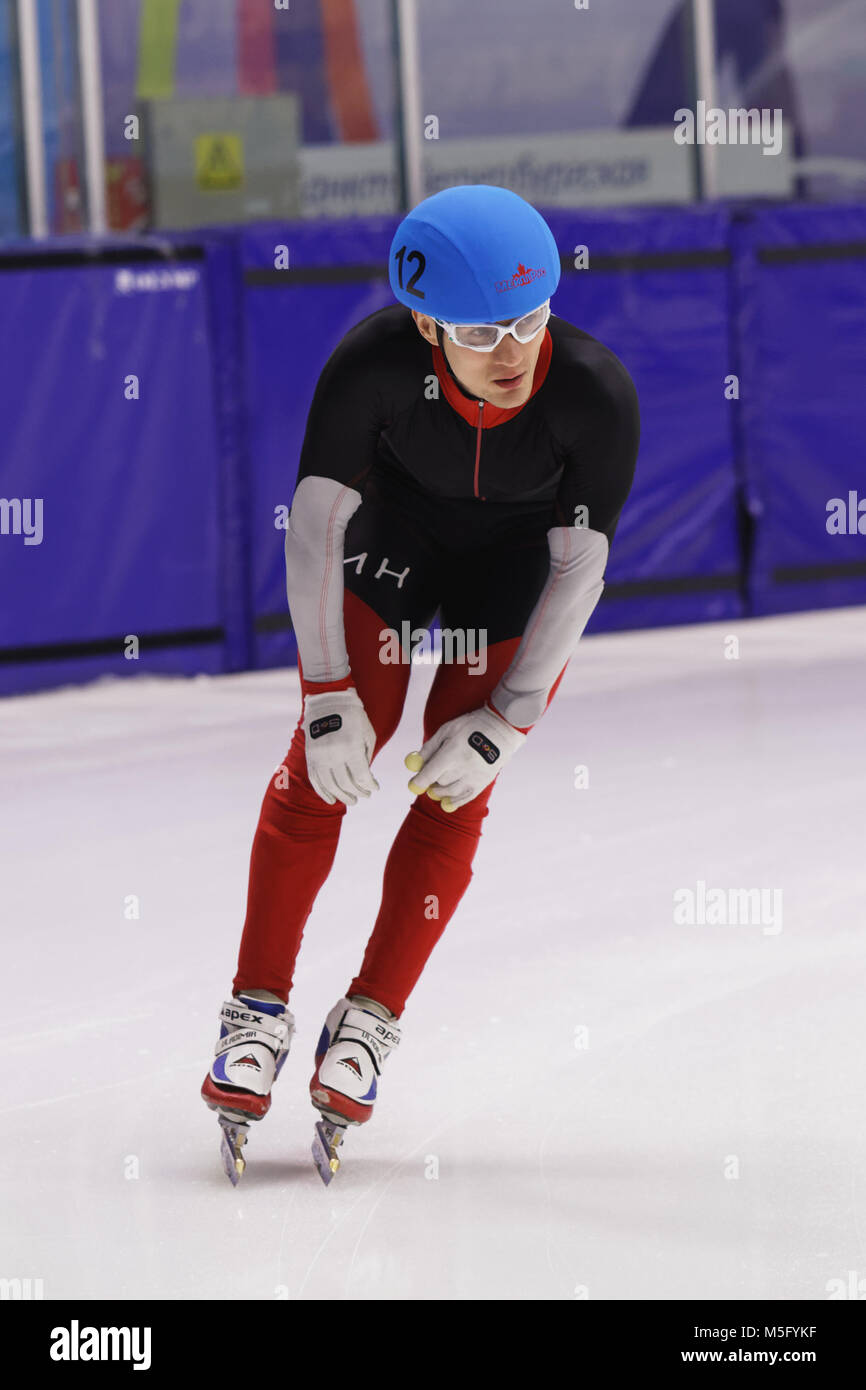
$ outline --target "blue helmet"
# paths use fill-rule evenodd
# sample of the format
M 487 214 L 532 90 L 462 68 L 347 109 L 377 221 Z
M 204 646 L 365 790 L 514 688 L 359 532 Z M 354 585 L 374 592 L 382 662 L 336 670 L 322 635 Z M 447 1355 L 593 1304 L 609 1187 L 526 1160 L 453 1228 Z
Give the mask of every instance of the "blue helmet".
M 544 218 L 522 197 L 503 187 L 487 185 L 457 185 L 424 199 L 402 219 L 394 236 L 389 253 L 389 280 L 394 295 L 406 307 L 454 323 L 489 323 L 521 317 L 551 298 L 560 279 L 560 257 L 554 238 Z

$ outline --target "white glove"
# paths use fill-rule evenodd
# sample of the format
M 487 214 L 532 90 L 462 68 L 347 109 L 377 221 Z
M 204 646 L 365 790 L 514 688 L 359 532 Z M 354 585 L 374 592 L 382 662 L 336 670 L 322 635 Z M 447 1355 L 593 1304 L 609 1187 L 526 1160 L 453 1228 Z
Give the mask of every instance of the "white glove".
M 351 688 L 341 691 L 306 696 L 304 703 L 304 726 L 306 761 L 309 779 L 315 792 L 331 806 L 338 800 L 348 805 L 355 805 L 359 794 L 367 797 L 379 786 L 369 768 L 376 742 L 375 732 L 356 689 Z
M 452 812 L 473 799 L 492 782 L 517 749 L 525 742 L 526 737 L 486 705 L 443 724 L 418 752 L 409 753 L 404 765 L 416 775 L 408 784 L 410 792 L 425 793 L 441 803 L 443 811 Z

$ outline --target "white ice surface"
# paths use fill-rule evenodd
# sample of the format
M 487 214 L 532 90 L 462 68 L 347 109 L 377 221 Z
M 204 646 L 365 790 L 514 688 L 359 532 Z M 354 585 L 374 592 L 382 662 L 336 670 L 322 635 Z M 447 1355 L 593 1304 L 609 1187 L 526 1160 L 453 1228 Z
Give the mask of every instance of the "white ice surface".
M 105 683 L 1 703 L 3 968 L 0 1277 L 42 1278 L 46 1298 L 475 1299 L 826 1298 L 828 1279 L 866 1278 L 866 814 L 866 609 L 853 609 L 742 623 L 713 624 L 585 639 L 555 700 L 495 789 L 470 888 L 406 1007 L 403 1044 L 388 1064 L 373 1121 L 347 1134 L 343 1170 L 326 1190 L 310 1160 L 312 1051 L 325 1014 L 354 976 L 375 916 L 385 855 L 410 799 L 402 756 L 418 743 L 419 714 L 433 668 L 415 669 L 402 727 L 375 765 L 382 791 L 348 812 L 335 868 L 309 920 L 291 1002 L 299 1027 L 268 1117 L 250 1131 L 248 1172 L 234 1191 L 219 1166 L 217 1120 L 198 1097 L 237 958 L 251 840 L 266 780 L 286 751 L 298 707 L 296 673 Z M 782 931 L 758 925 L 674 925 L 673 894 L 702 880 L 711 888 L 781 888 Z M 124 916 L 129 894 L 140 896 L 139 920 Z M 587 765 L 590 787 L 574 788 L 576 765 Z M 739 637 L 739 660 L 724 657 L 728 635 Z

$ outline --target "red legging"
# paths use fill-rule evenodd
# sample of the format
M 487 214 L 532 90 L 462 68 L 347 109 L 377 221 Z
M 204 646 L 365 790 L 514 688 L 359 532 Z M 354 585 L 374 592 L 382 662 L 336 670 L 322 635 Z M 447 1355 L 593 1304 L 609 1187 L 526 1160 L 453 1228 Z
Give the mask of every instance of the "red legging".
M 233 990 L 267 989 L 288 1000 L 304 926 L 334 859 L 346 805 L 328 805 L 313 790 L 307 776 L 302 718 L 287 755 L 288 787 L 285 774 L 272 778 L 266 792 L 252 849 L 247 910 Z M 427 960 L 470 883 L 474 858 L 493 785 L 451 814 L 425 794 L 416 797 L 394 841 L 385 866 L 381 907 L 359 971 L 345 992 L 373 997 L 399 1018 Z M 344 622 L 350 667 L 359 694 L 377 735 L 374 757 L 396 731 L 401 715 L 411 668 L 408 664 L 383 664 L 379 658 L 382 617 L 348 589 L 344 595 Z M 424 711 L 424 741 L 446 721 L 481 706 L 511 662 L 521 639 L 513 638 L 488 646 L 485 673 L 470 675 L 466 665 L 439 664 Z

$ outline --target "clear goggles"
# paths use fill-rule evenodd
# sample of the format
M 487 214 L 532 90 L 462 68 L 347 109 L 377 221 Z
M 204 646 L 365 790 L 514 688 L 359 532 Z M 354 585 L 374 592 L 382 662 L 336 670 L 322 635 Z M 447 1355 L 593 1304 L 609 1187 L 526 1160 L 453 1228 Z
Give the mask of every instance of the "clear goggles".
M 548 300 L 529 313 L 505 326 L 497 324 L 456 324 L 436 318 L 433 320 L 446 331 L 450 339 L 459 346 L 480 352 L 491 352 L 498 346 L 504 336 L 510 332 L 519 343 L 530 342 L 546 324 L 550 316 L 550 306 Z

